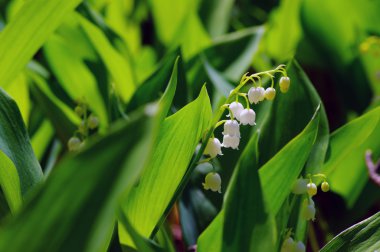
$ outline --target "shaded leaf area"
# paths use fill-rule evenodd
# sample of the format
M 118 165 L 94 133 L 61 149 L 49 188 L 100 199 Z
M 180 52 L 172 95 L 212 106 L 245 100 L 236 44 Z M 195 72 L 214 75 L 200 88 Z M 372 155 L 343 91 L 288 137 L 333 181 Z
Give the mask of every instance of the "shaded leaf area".
M 168 209 L 167 209 L 173 198 L 177 198 L 179 193 L 177 190 L 181 183 L 187 183 L 181 179 L 185 174 L 196 147 L 203 134 L 210 125 L 212 114 L 210 103 L 207 93 L 206 88 L 203 88 L 198 98 L 173 115 L 165 119 L 160 129 L 157 143 L 155 146 L 152 161 L 142 175 L 137 186 L 133 188 L 128 199 L 123 205 L 123 210 L 130 221 L 132 226 L 142 235 L 146 237 L 150 236 L 154 230 L 166 216 Z M 131 238 L 124 229 L 120 229 L 119 232 L 121 244 L 131 245 Z
M 50 1 L 39 0 L 26 2 L 17 13 L 10 23 L 8 23 L 0 35 L 0 65 L 2 66 L 0 70 L 0 85 L 10 82 L 14 79 L 42 45 L 48 37 L 59 25 L 67 14 L 72 11 L 82 1 L 78 0 L 61 1 L 57 0 Z
M 369 149 L 373 150 L 375 158 L 380 155 L 379 149 L 380 145 L 379 138 L 380 134 L 379 130 L 380 124 L 380 108 L 376 108 L 368 112 L 338 129 L 331 134 L 328 158 L 322 170 L 328 177 L 331 182 L 331 189 L 336 192 L 344 198 L 348 207 L 353 207 L 360 194 L 368 181 L 368 176 L 365 161 L 365 152 Z
M 277 245 L 276 225 L 273 218 L 279 211 L 290 193 L 294 182 L 301 172 L 308 158 L 311 151 L 317 135 L 320 115 L 320 108 L 318 108 L 312 119 L 303 131 L 293 139 L 283 148 L 259 170 L 259 178 L 265 204 L 261 203 L 262 205 L 261 211 L 267 211 L 267 219 L 263 218 L 259 218 L 250 211 L 246 213 L 246 218 L 240 221 L 240 225 L 231 230 L 227 225 L 231 225 L 236 218 L 236 212 L 234 216 L 226 216 L 226 209 L 235 207 L 235 205 L 225 204 L 222 210 L 207 229 L 201 235 L 198 240 L 198 251 L 210 251 L 217 248 L 215 251 L 221 251 L 226 246 L 225 241 L 231 239 L 224 236 L 223 230 L 229 230 L 228 234 L 236 238 L 236 242 L 240 239 L 245 239 L 245 243 L 251 240 L 250 251 L 257 251 L 257 248 L 273 250 Z M 228 202 L 230 197 L 236 197 L 236 201 L 245 204 L 248 200 L 253 208 L 256 204 L 260 205 L 260 196 L 252 202 L 250 201 L 253 191 L 249 182 L 253 177 L 235 175 L 236 179 L 240 178 L 239 182 L 236 181 L 236 187 L 245 192 L 238 194 L 232 193 L 234 190 L 232 186 L 228 190 L 225 201 Z M 243 236 L 237 237 L 230 232 L 246 232 L 247 229 L 253 230 L 250 237 Z M 249 153 L 252 149 L 252 139 L 244 152 Z M 245 157 L 252 164 L 254 157 L 257 153 Z M 254 166 L 250 166 L 241 171 L 253 172 L 247 169 L 256 170 Z M 248 209 L 244 208 L 238 208 L 239 216 Z M 241 184 L 248 185 L 244 188 L 240 188 Z M 272 242 L 259 242 L 267 239 Z M 241 246 L 238 243 L 234 248 Z M 238 174 L 239 169 L 234 170 Z M 258 242 L 252 242 L 252 239 Z M 243 160 L 244 156 L 240 158 Z
M 291 79 L 291 86 L 286 94 L 284 94 L 278 91 L 271 107 L 268 113 L 269 115 L 262 127 L 262 132 L 259 145 L 260 153 L 260 165 L 264 164 L 279 151 L 282 147 L 303 130 L 308 121 L 314 113 L 316 108 L 320 105 L 320 115 L 318 135 L 307 164 L 306 171 L 311 173 L 315 173 L 319 171 L 324 161 L 327 149 L 329 138 L 329 128 L 326 114 L 320 98 L 317 93 L 312 84 L 306 75 L 296 61 L 291 61 L 287 67 L 287 71 L 288 75 Z
M 355 251 L 360 252 L 373 251 L 377 251 L 380 247 L 380 214 L 379 212 L 369 218 L 358 223 L 352 226 L 341 233 L 335 237 L 319 251 L 323 252 L 334 252 Z
M 153 139 L 157 125 L 148 117 L 141 114 L 132 116 L 129 122 L 121 122 L 115 126 L 108 136 L 94 141 L 79 154 L 66 157 L 56 168 L 37 192 L 32 196 L 18 215 L 1 228 L 0 251 L 23 251 L 27 247 L 27 251 L 105 251 L 108 245 L 116 218 L 116 210 L 120 196 L 128 192 L 132 187 L 145 165 L 149 162 Z M 18 243 L 12 242 L 17 235 Z M 65 221 L 62 221 L 62 216 L 65 216 Z
M 18 190 L 13 192 L 9 191 L 3 187 L 6 196 L 10 194 L 18 194 L 20 191 L 23 196 L 27 193 L 40 182 L 42 181 L 43 176 L 42 171 L 37 159 L 34 154 L 27 131 L 26 130 L 21 114 L 14 100 L 10 97 L 1 88 L 0 91 L 0 150 L 12 161 L 17 172 L 9 166 L 6 173 L 1 175 L 4 176 L 9 175 L 9 180 L 12 181 L 19 180 L 19 188 L 15 187 L 13 189 L 9 188 L 8 189 L 13 191 L 14 189 Z M 6 198 L 11 206 L 15 203 L 9 202 L 12 199 Z
M 181 56 L 181 50 L 177 49 L 173 51 L 168 53 L 157 67 L 154 73 L 137 88 L 127 106 L 126 112 L 130 112 L 145 104 L 153 101 L 159 97 L 160 93 L 164 92 L 166 86 L 170 79 L 172 72 L 173 65 L 178 61 L 178 67 L 177 80 L 178 84 L 177 88 L 178 90 L 175 95 L 174 100 L 174 104 L 178 107 L 182 107 L 186 104 L 187 100 L 187 88 L 186 79 L 184 71 L 183 62 Z

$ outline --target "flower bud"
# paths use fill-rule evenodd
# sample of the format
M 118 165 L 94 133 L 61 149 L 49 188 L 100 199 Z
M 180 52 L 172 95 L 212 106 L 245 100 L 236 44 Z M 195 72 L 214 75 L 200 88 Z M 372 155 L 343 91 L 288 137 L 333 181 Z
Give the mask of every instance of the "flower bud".
M 311 197 L 317 194 L 317 187 L 313 182 L 312 184 L 311 182 L 307 184 L 307 191 L 310 197 Z
M 205 190 L 209 190 L 209 189 L 214 192 L 218 192 L 221 193 L 221 178 L 219 174 L 215 172 L 211 172 L 207 174 L 205 178 L 205 182 L 203 183 L 202 184 Z
M 265 97 L 265 89 L 261 87 L 253 87 L 249 89 L 248 93 L 248 97 L 249 101 L 251 104 L 253 103 L 257 104 L 259 101 L 263 101 Z
M 86 134 L 87 129 L 86 124 L 84 120 L 82 120 L 79 125 L 78 129 L 81 134 Z
M 74 110 L 76 114 L 80 117 L 82 117 L 84 113 L 84 110 L 82 106 L 76 106 Z
M 80 149 L 81 145 L 81 140 L 77 137 L 71 137 L 68 142 L 67 145 L 69 151 L 78 151 Z
M 228 135 L 233 136 L 240 137 L 240 133 L 239 124 L 236 120 L 227 120 L 224 124 L 224 128 L 223 135 Z
M 281 77 L 279 81 L 280 90 L 282 93 L 286 93 L 288 90 L 290 86 L 290 78 L 288 77 Z
M 284 240 L 281 248 L 281 252 L 293 252 L 296 244 L 294 240 L 290 237 Z
M 222 146 L 226 148 L 238 149 L 239 144 L 240 140 L 240 138 L 236 136 L 226 135 L 224 135 L 223 140 Z
M 230 111 L 232 111 L 233 116 L 238 120 L 240 120 L 240 114 L 241 112 L 244 108 L 242 104 L 238 102 L 232 102 L 229 106 Z
M 221 145 L 220 141 L 216 138 L 210 138 L 208 141 L 208 143 L 204 151 L 205 156 L 206 155 L 208 155 L 212 158 L 216 157 L 218 154 L 221 155 L 222 155 L 221 149 Z
M 310 197 L 309 199 L 304 201 L 303 203 L 302 210 L 302 217 L 306 220 L 313 220 L 315 219 L 315 215 L 316 211 L 314 203 L 312 199 Z
M 273 100 L 275 98 L 276 92 L 274 88 L 270 87 L 266 89 L 265 92 L 265 98 L 268 100 Z
M 299 241 L 295 244 L 293 252 L 305 252 L 306 250 L 306 248 L 303 242 L 301 241 Z
M 328 192 L 330 188 L 328 183 L 329 182 L 325 181 L 321 184 L 321 188 L 323 192 Z
M 255 112 L 251 109 L 244 109 L 240 114 L 240 120 L 241 124 L 246 125 L 248 124 L 254 126 L 252 125 L 256 125 L 255 121 L 256 117 L 256 116 Z
M 99 120 L 96 116 L 92 115 L 90 115 L 88 119 L 87 124 L 90 129 L 95 129 L 97 128 L 99 124 Z
M 307 193 L 307 185 L 309 180 L 308 179 L 304 179 L 300 178 L 301 179 L 297 179 L 293 186 L 292 191 L 295 194 L 302 194 Z

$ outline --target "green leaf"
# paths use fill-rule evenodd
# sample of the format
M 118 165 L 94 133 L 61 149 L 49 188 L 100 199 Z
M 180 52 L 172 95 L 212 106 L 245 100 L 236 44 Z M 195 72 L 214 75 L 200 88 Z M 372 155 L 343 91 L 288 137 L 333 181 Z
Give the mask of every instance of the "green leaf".
M 21 191 L 23 196 L 33 188 L 37 183 L 41 182 L 43 176 L 41 168 L 33 152 L 33 150 L 19 110 L 14 100 L 7 95 L 1 88 L 0 91 L 0 116 L 1 120 L 0 127 L 0 148 L 5 154 L 14 164 L 17 170 Z
M 47 83 L 44 78 L 37 74 L 29 71 L 29 75 L 33 81 L 31 85 L 31 91 L 33 95 L 37 98 L 37 103 L 46 116 L 48 117 L 53 125 L 58 136 L 64 144 L 66 143 L 76 130 L 76 125 L 79 125 L 80 121 L 79 117 L 75 114 L 73 109 L 71 109 L 63 102 L 56 97 L 50 89 Z
M 76 155 L 67 156 L 54 170 L 40 189 L 17 216 L 0 229 L 0 251 L 23 251 L 27 245 L 27 251 L 106 251 L 116 218 L 116 212 L 121 195 L 127 194 L 133 186 L 145 165 L 149 162 L 154 139 L 156 135 L 157 125 L 156 121 L 147 116 L 132 115 L 128 122 L 119 122 L 107 136 L 87 143 L 83 151 Z M 18 243 L 12 242 L 17 235 Z M 64 216 L 65 221 L 61 221 Z
M 74 10 L 74 8 L 82 1 L 78 0 L 69 0 L 65 1 L 55 0 L 48 1 L 42 0 L 37 0 L 33 1 L 26 1 L 11 21 L 0 34 L 0 65 L 2 66 L 0 69 L 0 85 L 6 84 L 12 81 L 42 45 L 48 37 L 58 26 L 66 14 Z
M 195 149 L 204 132 L 210 125 L 212 114 L 210 103 L 206 89 L 203 88 L 198 98 L 173 115 L 165 119 L 160 129 L 158 139 L 153 156 L 152 161 L 144 172 L 137 186 L 133 188 L 127 201 L 123 206 L 123 210 L 137 232 L 146 237 L 150 236 L 165 213 L 169 204 L 175 195 L 177 189 L 182 181 L 182 179 L 186 172 Z M 131 239 L 128 234 L 124 229 L 119 229 L 120 241 L 124 244 L 131 245 Z
M 308 78 L 296 61 L 291 61 L 287 67 L 287 72 L 291 81 L 291 85 L 288 92 L 284 94 L 278 91 L 271 107 L 269 117 L 264 123 L 260 140 L 260 163 L 262 164 L 266 162 L 272 157 L 287 143 L 303 130 L 309 121 L 311 117 L 315 112 L 315 108 L 321 104 L 321 99 Z M 307 170 L 312 173 L 319 171 L 324 161 L 327 151 L 329 136 L 329 128 L 326 114 L 323 105 L 321 106 L 318 136 L 309 160 Z
M 48 120 L 44 120 L 41 124 L 38 129 L 33 135 L 31 139 L 31 143 L 35 154 L 38 160 L 41 160 L 44 154 L 54 135 L 54 130 L 51 124 Z
M 369 218 L 358 223 L 352 226 L 344 231 L 334 238 L 319 251 L 323 252 L 338 252 L 353 251 L 358 252 L 377 251 L 380 247 L 380 214 L 379 212 Z
M 235 0 L 212 0 L 208 1 L 201 1 L 202 6 L 201 7 L 201 17 L 204 22 L 207 29 L 211 37 L 215 38 L 227 32 L 229 27 L 230 17 L 232 14 Z
M 126 102 L 130 99 L 134 92 L 136 88 L 136 84 L 134 78 L 131 66 L 128 60 L 122 57 L 115 48 L 111 45 L 104 33 L 96 26 L 82 16 L 78 15 L 78 19 L 81 26 L 86 34 L 110 73 L 114 82 L 116 92 L 120 95 L 123 101 Z
M 368 179 L 367 171 L 364 160 L 365 151 L 369 149 L 373 150 L 375 156 L 380 156 L 380 143 L 378 140 L 380 136 L 379 128 L 380 126 L 380 108 L 376 108 L 343 126 L 331 134 L 328 159 L 323 167 L 322 172 L 326 174 L 330 182 L 331 190 L 341 195 L 345 200 L 349 208 L 353 206 L 365 185 Z

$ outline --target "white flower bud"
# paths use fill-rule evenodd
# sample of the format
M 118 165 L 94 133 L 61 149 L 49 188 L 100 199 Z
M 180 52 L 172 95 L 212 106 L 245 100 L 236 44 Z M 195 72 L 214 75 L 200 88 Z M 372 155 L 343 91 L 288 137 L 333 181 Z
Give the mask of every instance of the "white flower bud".
M 78 151 L 81 147 L 81 143 L 82 143 L 80 139 L 77 137 L 71 137 L 68 142 L 67 144 L 69 152 L 70 151 Z
M 216 157 L 218 154 L 221 155 L 222 155 L 221 149 L 221 145 L 220 141 L 216 138 L 210 138 L 208 141 L 208 143 L 204 151 L 205 156 L 206 155 L 208 155 L 212 158 Z
M 263 101 L 265 97 L 265 89 L 261 87 L 253 87 L 249 89 L 248 93 L 248 97 L 249 101 L 251 104 L 253 103 L 257 104 L 259 101 Z
M 293 252 L 305 252 L 306 250 L 306 248 L 302 241 L 299 241 L 295 244 Z
M 300 178 L 301 179 L 297 179 L 293 186 L 292 191 L 295 194 L 302 194 L 307 193 L 307 185 L 309 180 L 308 179 L 304 179 Z
M 240 120 L 241 124 L 246 125 L 248 124 L 254 126 L 252 125 L 256 125 L 255 121 L 256 117 L 256 116 L 255 112 L 251 109 L 244 109 L 240 114 Z
M 266 89 L 265 92 L 265 98 L 268 100 L 273 100 L 275 98 L 276 92 L 274 88 L 270 87 Z
M 98 127 L 99 123 L 99 119 L 95 116 L 94 115 L 90 115 L 87 122 L 88 126 L 90 129 L 94 129 Z
M 232 102 L 229 106 L 229 108 L 232 112 L 233 116 L 238 120 L 240 120 L 240 114 L 241 112 L 244 108 L 242 104 L 238 102 Z
M 281 77 L 279 81 L 280 90 L 282 93 L 286 93 L 288 90 L 290 86 L 290 78 L 288 77 Z
M 239 124 L 236 120 L 227 120 L 224 124 L 224 128 L 223 135 L 228 135 L 233 136 L 240 137 L 240 133 Z
M 221 193 L 221 178 L 219 174 L 215 172 L 211 172 L 207 174 L 205 178 L 205 182 L 203 183 L 202 184 L 205 190 L 209 190 L 210 189 L 212 191 Z
M 289 238 L 288 238 L 284 240 L 281 248 L 281 252 L 293 252 L 295 248 L 296 243 L 295 242 L 290 236 Z
M 302 217 L 306 220 L 314 220 L 315 218 L 316 211 L 314 203 L 312 199 L 310 197 L 307 201 L 307 199 L 304 200 L 302 208 Z
M 330 187 L 327 181 L 324 181 L 321 186 L 322 191 L 324 192 L 328 192 L 330 188 Z
M 309 195 L 311 197 L 317 194 L 317 186 L 313 183 L 308 183 L 307 186 L 307 192 Z
M 240 138 L 236 136 L 226 135 L 224 135 L 223 140 L 222 146 L 226 148 L 238 149 L 239 144 L 240 140 Z

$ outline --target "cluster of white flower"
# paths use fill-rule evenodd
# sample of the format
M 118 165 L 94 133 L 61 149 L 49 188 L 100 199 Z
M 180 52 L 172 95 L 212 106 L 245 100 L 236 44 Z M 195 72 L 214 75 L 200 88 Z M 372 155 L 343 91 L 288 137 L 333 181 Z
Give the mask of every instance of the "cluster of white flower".
M 79 105 L 75 107 L 74 111 L 82 120 L 79 125 L 77 130 L 74 134 L 74 136 L 69 139 L 67 145 L 69 151 L 74 152 L 78 151 L 83 147 L 85 142 L 84 141 L 88 136 L 90 130 L 94 130 L 98 128 L 99 124 L 99 119 L 91 113 L 88 117 L 88 112 L 87 105 L 83 103 L 80 103 Z
M 316 184 L 312 182 L 312 176 L 308 174 L 309 179 L 300 178 L 295 182 L 292 191 L 295 194 L 301 195 L 303 194 L 307 194 L 307 198 L 304 201 L 302 205 L 302 215 L 304 219 L 309 220 L 315 220 L 315 215 L 316 211 L 314 202 L 311 198 L 316 195 L 318 191 Z M 329 191 L 329 185 L 324 174 L 315 174 L 317 175 L 313 175 L 315 177 L 321 177 L 325 180 L 324 181 L 321 186 L 322 191 L 325 192 Z
M 276 91 L 274 88 L 274 74 L 279 73 L 283 75 L 279 80 L 279 84 L 281 92 L 285 93 L 288 91 L 290 84 L 290 80 L 286 73 L 284 65 L 280 65 L 275 69 L 264 72 L 253 74 L 249 76 L 245 75 L 242 78 L 239 84 L 235 89 L 231 91 L 227 101 L 235 99 L 233 102 L 222 105 L 220 109 L 228 109 L 229 113 L 228 114 L 229 120 L 224 120 L 220 121 L 215 125 L 214 130 L 220 125 L 224 124 L 223 141 L 221 144 L 218 138 L 211 137 L 208 141 L 204 151 L 204 155 L 208 155 L 210 159 L 206 159 L 207 161 L 219 155 L 223 155 L 221 148 L 229 148 L 237 150 L 239 146 L 241 134 L 240 133 L 240 125 L 248 125 L 252 126 L 256 125 L 256 114 L 254 110 L 249 107 L 252 103 L 256 104 L 265 100 L 273 100 L 276 95 Z M 219 175 L 215 171 L 207 174 L 203 185 L 204 189 L 221 192 L 221 180 Z M 261 78 L 262 74 L 270 77 L 272 81 L 272 86 L 265 89 L 262 87 Z M 248 93 L 239 93 L 239 90 L 250 81 L 255 85 L 249 89 Z M 247 103 L 245 108 L 239 101 L 239 97 L 243 97 Z M 255 78 L 259 80 L 260 84 L 256 86 Z
M 281 252 L 305 252 L 306 250 L 306 248 L 303 242 L 301 241 L 297 241 L 299 242 L 294 241 L 293 238 L 289 237 L 284 240 L 281 248 Z

